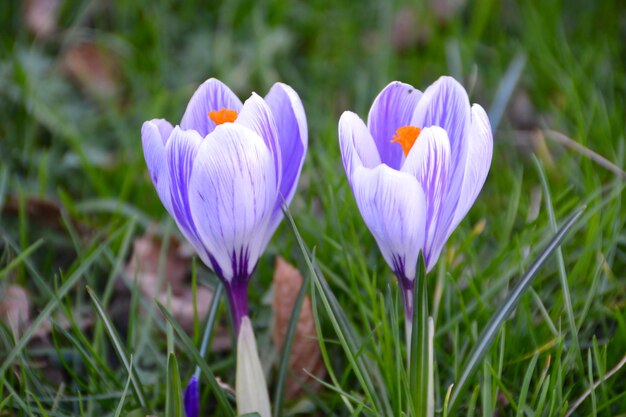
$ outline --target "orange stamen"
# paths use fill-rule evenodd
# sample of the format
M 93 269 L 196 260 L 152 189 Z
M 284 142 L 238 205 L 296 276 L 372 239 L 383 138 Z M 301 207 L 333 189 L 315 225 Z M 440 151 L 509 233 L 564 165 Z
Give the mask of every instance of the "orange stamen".
M 217 125 L 229 122 L 233 122 L 237 119 L 238 115 L 237 111 L 224 108 L 220 109 L 222 110 L 216 111 L 210 111 L 207 116 Z
M 402 147 L 405 156 L 408 156 L 409 152 L 417 139 L 421 131 L 421 129 L 417 127 L 409 126 L 405 126 L 398 128 L 391 141 L 391 143 L 399 143 Z

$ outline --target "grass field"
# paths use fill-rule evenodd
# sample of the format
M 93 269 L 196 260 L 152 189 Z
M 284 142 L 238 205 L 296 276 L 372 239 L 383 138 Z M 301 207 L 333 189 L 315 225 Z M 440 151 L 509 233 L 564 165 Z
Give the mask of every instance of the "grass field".
M 437 265 L 428 278 L 428 298 L 435 325 L 435 394 L 437 415 L 445 415 L 445 398 L 488 320 L 569 215 L 583 205 L 586 209 L 560 248 L 548 260 L 485 356 L 453 416 L 626 416 L 626 216 L 625 201 L 626 3 L 615 1 L 553 1 L 433 0 L 424 2 L 241 0 L 202 2 L 146 1 L 14 0 L 0 3 L 0 415 L 55 416 L 177 415 L 171 404 L 198 364 L 188 344 L 163 317 L 153 299 L 180 308 L 181 321 L 196 348 L 201 343 L 204 314 L 217 279 L 198 259 L 191 259 L 150 180 L 141 148 L 141 124 L 158 116 L 177 122 L 196 87 L 208 77 L 220 78 L 244 100 L 254 90 L 263 96 L 276 80 L 290 84 L 302 97 L 309 125 L 309 150 L 290 213 L 312 257 L 302 250 L 288 221 L 282 223 L 260 261 L 250 287 L 251 314 L 272 400 L 286 379 L 277 369 L 281 357 L 272 341 L 275 257 L 282 256 L 305 275 L 318 336 L 313 351 L 325 362 L 324 387 L 305 380 L 302 392 L 285 399 L 275 415 L 406 415 L 409 400 L 400 296 L 396 282 L 359 213 L 342 166 L 336 127 L 342 111 L 351 109 L 364 118 L 374 97 L 390 80 L 402 80 L 423 90 L 443 73 L 455 77 L 488 112 L 494 133 L 494 158 L 487 181 L 473 208 L 451 237 Z M 234 385 L 235 365 L 227 307 L 221 303 L 206 360 L 209 369 L 226 385 Z M 202 415 L 233 416 L 233 410 L 221 404 L 202 373 Z M 129 266 L 145 245 L 153 269 L 140 284 Z M 323 274 L 343 313 L 328 309 L 319 279 Z M 226 402 L 235 406 L 230 391 L 224 390 Z M 352 334 L 347 345 L 340 328 Z M 320 272 L 312 276 L 309 260 Z

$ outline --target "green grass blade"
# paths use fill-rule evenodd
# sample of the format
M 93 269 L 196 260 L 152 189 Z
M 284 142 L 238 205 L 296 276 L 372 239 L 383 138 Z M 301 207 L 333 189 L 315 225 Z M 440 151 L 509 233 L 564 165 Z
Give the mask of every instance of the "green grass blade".
M 530 388 L 530 383 L 539 357 L 536 353 L 531 360 L 524 377 L 520 394 L 518 402 L 518 407 L 516 417 L 524 417 L 524 410 L 526 406 L 526 401 L 528 397 L 528 393 Z
M 317 267 L 295 224 L 294 220 L 286 209 L 285 215 L 300 247 L 310 272 L 313 282 L 321 303 L 325 309 L 355 375 L 370 402 L 375 408 L 379 414 L 388 415 L 392 412 L 384 389 L 376 389 L 364 358 L 358 354 L 359 350 L 359 344 L 352 328 L 341 306 L 331 290 L 327 282 Z M 378 394 L 386 395 L 383 401 Z
M 572 335 L 571 339 L 573 348 L 570 354 L 574 355 L 578 363 L 579 369 L 584 370 L 583 361 L 578 339 L 578 334 L 572 301 L 565 265 L 563 254 L 560 247 L 556 249 L 556 255 L 559 274 L 559 279 L 561 284 L 568 324 L 569 329 Z M 552 229 L 556 232 L 557 228 L 557 224 L 547 179 L 543 170 L 541 163 L 537 157 L 533 155 L 533 160 L 537 169 L 545 196 L 545 204 L 549 219 Z
M 5 200 L 5 196 L 7 188 L 8 178 L 8 169 L 5 165 L 0 171 L 0 219 L 2 215 L 2 210 Z
M 200 349 L 200 353 L 201 357 L 205 358 L 214 327 L 218 309 L 220 304 L 221 298 L 223 294 L 224 288 L 223 284 L 218 281 L 215 292 L 211 301 L 211 305 L 208 313 L 205 326 L 202 337 Z M 198 379 L 200 375 L 200 369 L 197 365 L 195 374 Z
M 112 240 L 116 239 L 120 233 L 119 229 L 117 232 L 113 233 L 107 241 L 96 246 L 92 253 L 81 260 L 80 264 L 59 288 L 56 292 L 56 296 L 47 303 L 35 320 L 31 324 L 20 339 L 6 356 L 0 367 L 0 380 L 4 379 L 4 373 L 22 351 L 38 329 L 51 313 L 57 306 L 62 298 L 70 291 L 83 275 L 92 265 L 96 261 L 101 258 L 104 251 Z
M 452 393 L 449 404 L 448 415 L 454 415 L 454 411 L 459 404 L 460 395 L 464 393 L 469 386 L 469 380 L 477 370 L 483 358 L 488 351 L 494 340 L 501 326 L 510 315 L 521 297 L 530 285 L 540 269 L 551 255 L 561 243 L 571 229 L 582 214 L 585 208 L 584 206 L 575 211 L 567 220 L 539 256 L 528 269 L 519 282 L 513 289 L 504 302 L 491 318 L 478 338 L 478 343 L 475 345 L 470 353 Z
M 181 382 L 179 370 L 176 358 L 173 352 L 168 355 L 167 368 L 166 401 L 165 417 L 185 417 L 183 402 L 183 398 Z
M 302 305 L 305 298 L 307 286 L 308 285 L 306 275 L 300 289 L 292 311 L 286 335 L 284 341 L 279 365 L 273 409 L 273 413 L 274 417 L 280 417 L 282 414 L 282 409 L 284 394 L 284 389 L 287 378 L 287 372 L 289 364 L 289 359 L 294 338 L 296 333 L 296 329 L 298 322 Z
M 115 413 L 113 417 L 120 417 L 122 412 L 125 400 L 132 380 L 131 375 L 130 373 L 126 383 L 119 402 Z M 131 354 L 130 359 L 130 363 L 132 369 L 133 366 L 133 357 Z
M 341 307 L 324 278 L 316 273 L 312 277 L 321 302 L 325 309 L 349 362 L 353 369 L 355 375 L 369 400 L 378 410 L 382 410 L 380 402 L 377 397 L 375 388 L 367 367 L 363 359 L 359 354 L 359 345 L 342 308 Z
M 425 271 L 426 270 L 423 256 L 420 252 L 418 263 L 417 273 L 415 278 L 413 294 L 413 311 L 412 315 L 409 363 L 409 384 L 414 410 L 415 416 L 427 416 L 429 367 L 428 360 L 428 298 Z
M 320 315 L 320 310 L 318 307 L 318 298 L 314 289 L 314 284 L 312 280 L 309 283 L 311 294 L 311 301 L 314 318 L 315 326 L 321 353 L 324 364 L 328 372 L 328 376 L 334 385 L 334 386 L 321 381 L 322 386 L 327 386 L 329 389 L 334 390 L 341 396 L 341 400 L 348 410 L 350 412 L 355 411 L 350 400 L 353 400 L 351 396 L 345 393 L 340 388 L 340 383 L 336 375 L 327 347 L 327 343 L 323 334 Z M 319 379 L 316 376 L 311 376 L 315 379 Z
M 493 104 L 489 111 L 489 118 L 493 131 L 496 131 L 500 123 L 505 110 L 510 99 L 521 76 L 526 63 L 526 56 L 523 52 L 518 52 L 508 68 L 498 87 Z
M 162 304 L 155 300 L 156 303 L 161 312 L 169 323 L 171 324 L 182 343 L 184 347 L 191 356 L 207 379 L 212 390 L 220 406 L 227 416 L 234 417 L 235 413 L 224 392 L 217 381 L 215 376 L 189 338 L 178 322 L 174 318 L 171 314 Z
M 44 243 L 44 238 L 39 239 L 23 251 L 3 268 L 0 272 L 0 281 L 7 277 L 9 272 L 18 265 L 25 261 L 26 259 Z
M 97 297 L 91 288 L 87 286 L 86 289 L 95 307 L 98 314 L 103 323 L 115 350 L 117 355 L 123 364 L 131 379 L 134 394 L 141 407 L 147 411 L 147 407 L 144 393 L 143 393 L 141 381 L 131 365 L 130 360 L 124 348 L 124 345 L 108 316 L 104 310 Z

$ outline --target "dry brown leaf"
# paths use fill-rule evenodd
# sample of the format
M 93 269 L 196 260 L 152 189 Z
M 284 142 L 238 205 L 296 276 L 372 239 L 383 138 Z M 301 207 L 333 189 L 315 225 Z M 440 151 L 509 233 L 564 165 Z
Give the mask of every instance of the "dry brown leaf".
M 400 8 L 393 16 L 393 20 L 391 38 L 391 43 L 395 51 L 400 52 L 406 52 L 428 43 L 432 35 L 433 27 L 433 22 L 418 14 L 414 7 L 407 5 Z
M 40 224 L 44 226 L 54 228 L 58 230 L 65 230 L 65 226 L 62 214 L 65 209 L 60 203 L 55 200 L 49 198 L 36 196 L 26 196 L 24 199 L 24 209 L 29 222 Z M 15 195 L 7 199 L 2 208 L 2 213 L 11 216 L 18 216 L 20 213 L 20 198 Z M 81 235 L 89 233 L 88 227 L 75 219 L 70 217 L 71 224 Z
M 440 23 L 447 23 L 457 16 L 464 7 L 466 3 L 466 0 L 429 0 L 429 6 L 436 16 Z
M 108 49 L 94 43 L 84 42 L 70 47 L 64 55 L 61 61 L 61 67 L 65 73 L 79 85 L 84 90 L 89 94 L 104 99 L 115 97 L 120 92 L 120 85 L 121 71 L 118 57 Z
M 30 322 L 30 304 L 28 295 L 26 291 L 23 287 L 16 285 L 9 285 L 3 292 L 0 297 L 0 319 L 9 326 L 10 329 L 19 337 L 20 333 Z
M 54 320 L 59 327 L 65 330 L 69 330 L 74 325 L 83 332 L 93 327 L 93 317 L 84 312 L 73 311 L 74 322 L 70 322 L 64 314 L 58 313 L 54 314 Z M 49 337 L 53 328 L 53 320 L 47 318 L 42 321 L 40 326 L 34 331 L 33 339 L 37 339 L 41 341 L 45 344 L 49 341 Z
M 510 122 L 516 129 L 531 130 L 538 128 L 541 124 L 536 110 L 529 94 L 525 89 L 518 88 L 514 93 L 506 110 L 507 117 Z
M 417 41 L 418 37 L 417 24 L 415 14 L 412 8 L 408 6 L 403 6 L 398 10 L 394 16 L 392 28 L 392 45 L 396 51 L 404 51 L 413 47 Z
M 304 381 L 316 390 L 321 386 L 309 376 L 307 372 L 321 379 L 325 376 L 326 372 L 319 347 L 312 308 L 311 301 L 307 294 L 303 302 L 297 325 L 289 362 L 291 373 L 287 379 L 285 398 L 290 399 L 297 398 L 302 392 L 298 379 Z M 273 307 L 274 317 L 273 340 L 279 351 L 282 349 L 294 305 L 303 282 L 302 276 L 298 270 L 281 258 L 277 257 L 274 275 L 274 294 Z
M 125 270 L 127 276 L 136 282 L 144 296 L 150 299 L 156 299 L 164 305 L 169 307 L 172 314 L 186 331 L 192 331 L 194 319 L 193 294 L 191 286 L 185 281 L 190 269 L 191 259 L 183 244 L 173 238 L 170 239 L 164 266 L 164 274 L 160 287 L 158 270 L 162 243 L 161 239 L 149 232 L 142 237 L 136 238 L 133 243 L 133 252 Z M 213 294 L 211 290 L 198 286 L 196 296 L 198 315 L 201 319 L 205 317 L 209 308 Z M 167 293 L 169 287 L 171 295 Z
M 145 290 L 147 296 L 151 298 L 155 297 L 169 285 L 175 295 L 181 293 L 185 287 L 185 279 L 190 269 L 190 265 L 191 257 L 180 253 L 181 243 L 176 239 L 170 236 L 164 267 L 164 281 L 161 288 L 157 288 L 161 249 L 163 242 L 161 238 L 148 231 L 144 236 L 136 238 L 133 242 L 133 251 L 130 259 L 126 267 L 126 275 L 132 279 L 136 279 L 141 288 Z
M 37 36 L 45 38 L 50 37 L 57 30 L 57 17 L 60 4 L 60 0 L 24 0 L 23 17 L 26 28 L 32 33 Z

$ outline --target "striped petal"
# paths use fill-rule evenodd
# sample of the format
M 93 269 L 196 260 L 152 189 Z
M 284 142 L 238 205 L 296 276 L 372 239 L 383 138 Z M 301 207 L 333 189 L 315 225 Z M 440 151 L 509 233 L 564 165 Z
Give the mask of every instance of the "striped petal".
M 450 178 L 450 144 L 447 134 L 442 128 L 434 126 L 423 130 L 409 153 L 401 171 L 411 174 L 418 180 L 425 194 L 426 212 L 424 255 L 427 269 L 429 272 L 436 262 L 445 240 L 447 231 L 452 219 L 446 210 L 446 199 Z
M 189 202 L 189 186 L 192 174 L 192 168 L 203 139 L 195 130 L 183 130 L 178 126 L 174 128 L 166 145 L 165 150 L 169 181 L 169 193 L 171 204 L 171 208 L 170 213 L 175 220 L 180 230 L 188 241 L 195 247 L 198 253 L 205 262 L 207 261 L 206 253 L 201 245 L 197 236 L 197 232 L 191 214 Z
M 450 146 L 450 181 L 444 206 L 444 212 L 442 216 L 448 223 L 447 229 L 452 223 L 457 207 L 461 190 L 467 157 L 467 137 L 469 130 L 471 109 L 468 96 L 462 85 L 453 78 L 448 76 L 442 76 L 424 91 L 424 95 L 418 104 L 412 122 L 415 127 L 426 128 L 432 126 L 438 126 L 444 129 L 448 135 Z M 438 243 L 434 246 L 443 246 L 447 237 L 447 231 L 441 233 L 443 242 Z M 432 258 L 436 262 L 441 249 L 434 248 Z
M 491 127 L 486 113 L 480 105 L 474 104 L 471 111 L 472 115 L 468 138 L 467 137 L 468 147 L 467 158 L 460 196 L 452 224 L 448 233 L 449 236 L 465 216 L 475 201 L 483 186 L 487 176 L 491 163 L 493 151 L 493 139 Z
M 277 181 L 280 185 L 282 170 L 282 161 L 278 130 L 271 110 L 262 98 L 254 92 L 251 97 L 245 102 L 237 119 L 236 123 L 246 127 L 254 131 L 261 137 L 272 154 Z
M 411 125 L 419 127 L 423 129 L 432 126 L 439 126 L 447 132 L 450 143 L 452 171 L 456 173 L 463 173 L 466 150 L 466 135 L 469 128 L 470 116 L 470 105 L 466 90 L 453 77 L 443 76 L 425 90 L 423 95 L 415 110 Z
M 368 117 L 368 127 L 375 142 L 382 162 L 395 169 L 399 169 L 404 157 L 401 147 L 396 144 L 392 144 L 391 141 L 398 128 L 411 124 L 412 117 L 418 103 L 422 97 L 422 93 L 411 85 L 395 81 L 386 86 L 379 94 L 374 101 L 371 107 Z
M 144 123 L 142 127 L 142 146 L 146 163 L 148 167 L 149 173 L 158 195 L 167 211 L 171 213 L 171 200 L 169 192 L 169 179 L 165 153 L 165 144 L 173 129 L 172 125 L 168 122 L 162 119 L 154 119 Z
M 239 112 L 242 108 L 242 104 L 238 97 L 224 84 L 217 79 L 211 78 L 203 83 L 196 91 L 189 102 L 180 124 L 183 129 L 188 130 L 195 130 L 203 137 L 212 132 L 216 126 L 207 114 L 212 111 L 218 111 L 223 108 Z
M 362 120 L 354 113 L 347 111 L 342 114 L 339 122 L 338 131 L 340 146 L 344 167 L 350 183 L 352 183 L 353 172 L 360 167 L 373 168 L 381 164 L 381 161 L 374 141 L 369 131 Z
M 397 171 L 382 164 L 373 169 L 358 167 L 353 174 L 352 189 L 358 206 L 364 221 L 375 238 L 386 261 L 398 276 L 410 280 L 414 279 L 418 255 L 423 246 L 425 235 L 426 201 L 422 188 L 415 177 L 406 173 Z
M 269 217 L 276 199 L 277 185 L 273 157 L 263 140 L 257 133 L 236 123 L 227 123 L 218 126 L 213 133 L 206 137 L 199 149 L 195 162 L 189 187 L 189 199 L 192 216 L 202 243 L 210 253 L 214 271 L 223 279 L 230 283 L 233 279 L 247 280 L 252 272 L 267 240 L 266 236 Z
M 278 130 L 282 162 L 282 173 L 279 192 L 269 228 L 271 236 L 283 217 L 281 207 L 284 200 L 288 205 L 293 198 L 302 168 L 308 145 L 308 133 L 307 122 L 303 106 L 297 93 L 288 85 L 276 82 L 265 97 L 265 101 L 271 110 Z

